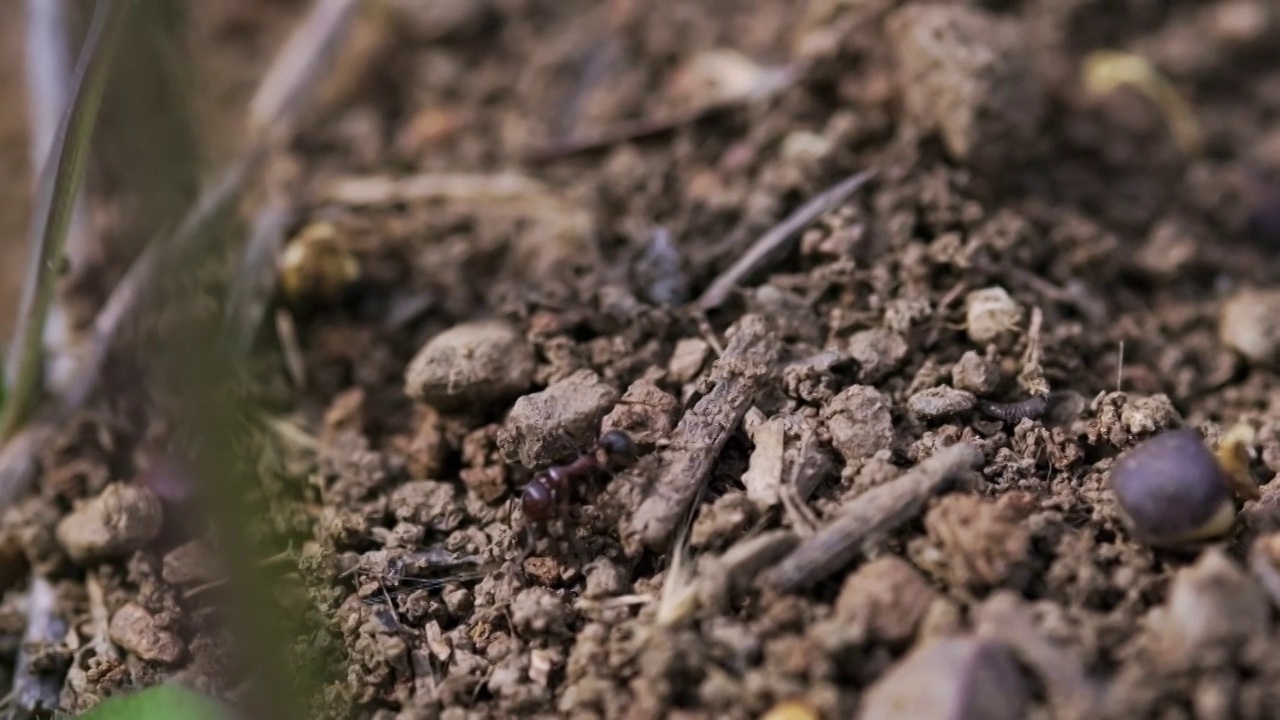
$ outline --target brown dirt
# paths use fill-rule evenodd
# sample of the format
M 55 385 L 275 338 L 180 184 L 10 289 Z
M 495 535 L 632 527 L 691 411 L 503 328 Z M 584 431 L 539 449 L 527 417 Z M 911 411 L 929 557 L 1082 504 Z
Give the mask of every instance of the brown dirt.
M 1086 3 L 1051 0 L 913 5 L 887 0 L 853 3 L 494 0 L 398 19 L 392 45 L 338 112 L 321 117 L 287 153 L 292 173 L 306 179 L 297 226 L 326 220 L 362 265 L 359 285 L 330 303 L 294 309 L 305 381 L 286 401 L 318 448 L 265 483 L 275 532 L 295 541 L 307 604 L 324 625 L 297 643 L 305 655 L 335 650 L 317 717 L 419 717 L 754 718 L 789 700 L 773 717 L 1273 718 L 1280 710 L 1274 555 L 1280 458 L 1280 335 L 1270 314 L 1240 312 L 1220 337 L 1221 310 L 1243 289 L 1273 289 L 1280 267 L 1280 10 L 1266 0 Z M 50 646 L 73 663 L 62 694 L 70 709 L 173 672 L 215 690 L 230 683 L 205 585 L 220 574 L 201 546 L 156 542 L 167 469 L 134 458 L 145 432 L 126 420 L 90 415 L 43 452 L 40 492 L 3 519 L 8 544 L 58 583 L 82 647 Z M 1261 498 L 1246 504 L 1231 535 L 1216 546 L 1172 554 L 1137 543 L 1122 523 L 1106 480 L 1117 454 L 1164 429 L 1191 425 L 1212 441 L 1238 420 L 1255 425 Z M 593 452 L 595 437 L 614 427 L 636 439 L 636 458 L 620 472 L 586 471 L 527 557 L 521 489 L 540 471 Z M 1091 96 L 1080 78 L 1086 54 L 1097 49 L 1134 50 L 1153 61 L 1192 108 L 1202 140 L 1196 148 L 1159 107 L 1133 88 Z M 838 180 L 871 167 L 876 177 L 814 222 L 721 302 L 697 304 L 698 296 L 773 226 Z M 206 71 L 265 53 L 297 11 L 293 3 L 227 2 Z M 628 141 L 572 153 L 570 146 L 632 121 L 672 117 L 740 87 L 776 80 L 764 67 L 804 60 L 780 92 Z M 846 505 L 872 516 L 836 571 L 809 566 L 803 586 L 768 581 L 789 552 L 806 553 Z M 958 441 L 974 443 L 982 462 L 923 479 L 907 470 Z M 113 480 L 148 484 L 156 494 L 123 502 Z M 907 715 L 900 700 L 923 686 L 932 691 Z M 248 65 L 235 65 L 227 87 L 244 87 Z M 987 692 L 1027 708 L 983 704 Z M 1049 392 L 1041 405 L 1005 405 Z

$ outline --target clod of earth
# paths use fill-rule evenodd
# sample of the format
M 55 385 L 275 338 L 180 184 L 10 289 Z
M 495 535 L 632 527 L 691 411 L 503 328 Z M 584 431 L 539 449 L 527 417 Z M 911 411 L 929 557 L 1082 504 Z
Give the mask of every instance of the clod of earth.
M 986 395 L 996 390 L 1003 379 L 997 364 L 988 360 L 973 350 L 967 350 L 952 367 L 951 376 L 953 386 L 958 389 L 967 391 L 979 396 Z
M 848 468 L 856 468 L 878 452 L 891 447 L 894 435 L 890 400 L 875 388 L 863 385 L 854 385 L 843 390 L 822 407 L 821 416 L 829 431 L 832 446 L 842 456 Z
M 897 68 L 897 79 L 911 123 L 928 132 L 936 131 L 953 157 L 984 172 L 996 172 L 1018 161 L 1033 144 L 1045 109 L 1045 91 L 1023 29 L 1015 22 L 982 10 L 961 5 L 917 3 L 902 8 L 888 18 L 885 27 Z
M 909 562 L 894 556 L 888 556 L 868 562 L 846 578 L 835 603 L 835 617 L 843 623 L 862 628 L 873 639 L 892 644 L 906 643 L 911 640 L 933 604 L 941 596 Z
M 957 493 L 941 497 L 926 514 L 924 522 L 928 538 L 940 552 L 941 568 L 953 585 L 978 589 L 1014 584 L 1024 572 L 1030 551 L 1030 530 L 1024 521 L 1035 503 L 1034 497 L 1025 492 L 1009 491 L 994 501 L 975 494 Z
M 956 637 L 926 641 L 886 673 L 866 692 L 858 718 L 862 720 L 1017 720 L 1023 717 L 1031 696 L 1028 685 L 1011 652 L 1002 644 L 995 641 L 970 637 Z
M 1157 547 L 1176 547 L 1221 536 L 1233 528 L 1237 511 L 1224 470 L 1196 430 L 1187 428 L 1156 435 L 1123 454 L 1111 471 L 1110 480 L 1122 518 L 1137 538 Z
M 518 462 L 526 467 L 533 468 L 564 460 L 577 454 L 586 439 L 592 436 L 602 417 L 619 400 L 619 392 L 590 370 L 580 370 L 539 392 L 520 397 L 515 403 L 497 437 L 497 444 L 507 462 Z
M 883 379 L 900 367 L 909 353 L 909 347 L 905 339 L 899 334 L 884 328 L 874 328 L 857 332 L 850 337 L 848 343 L 848 355 L 858 363 L 858 381 L 865 384 L 873 384 Z
M 406 368 L 405 392 L 412 398 L 443 410 L 455 410 L 517 396 L 529 388 L 536 366 L 533 348 L 514 326 L 499 319 L 460 324 L 435 336 L 420 349 Z
M 118 609 L 111 618 L 109 625 L 109 635 L 114 642 L 145 660 L 169 664 L 175 663 L 182 658 L 185 648 L 181 640 L 174 634 L 157 626 L 157 620 L 152 614 L 137 604 L 130 602 Z
M 163 511 L 160 499 L 150 489 L 116 482 L 104 489 L 102 493 L 82 504 L 58 523 L 56 530 L 58 542 L 73 560 L 83 564 L 121 557 L 141 548 L 157 536 L 163 523 Z
M 211 582 L 222 576 L 223 572 L 218 562 L 219 556 L 202 540 L 193 540 L 170 551 L 164 557 L 162 565 L 162 576 L 166 582 L 179 586 L 201 584 Z

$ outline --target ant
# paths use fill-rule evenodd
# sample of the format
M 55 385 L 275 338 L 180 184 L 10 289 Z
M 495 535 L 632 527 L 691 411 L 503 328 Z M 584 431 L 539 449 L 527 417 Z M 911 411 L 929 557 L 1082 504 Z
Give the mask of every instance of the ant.
M 524 486 L 520 500 L 527 533 L 527 546 L 516 561 L 517 568 L 533 553 L 538 536 L 545 531 L 548 524 L 556 518 L 567 519 L 567 512 L 573 484 L 598 471 L 613 472 L 634 460 L 637 448 L 631 437 L 623 431 L 614 429 L 603 433 L 597 440 L 593 451 L 584 453 L 570 463 L 552 466 L 537 474 L 531 482 Z

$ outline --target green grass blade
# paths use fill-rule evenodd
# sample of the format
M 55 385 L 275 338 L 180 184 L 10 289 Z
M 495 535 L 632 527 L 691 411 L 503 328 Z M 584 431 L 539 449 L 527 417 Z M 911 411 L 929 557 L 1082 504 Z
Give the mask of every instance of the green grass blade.
M 160 685 L 133 694 L 107 699 L 79 717 L 82 720 L 230 720 L 231 716 L 222 706 L 200 694 L 176 685 Z
M 6 360 L 5 376 L 10 395 L 0 414 L 0 440 L 7 440 L 19 430 L 40 398 L 43 333 L 61 266 L 66 238 L 79 188 L 83 180 L 86 157 L 111 64 L 132 0 L 98 0 L 91 26 L 78 62 L 67 108 L 55 132 L 37 190 L 30 231 L 32 253 L 13 345 Z

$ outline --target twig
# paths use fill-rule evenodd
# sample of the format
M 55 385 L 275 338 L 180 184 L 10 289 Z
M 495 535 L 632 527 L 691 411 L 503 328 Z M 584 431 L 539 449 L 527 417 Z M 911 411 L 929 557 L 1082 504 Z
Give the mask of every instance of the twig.
M 247 351 L 254 335 L 265 317 L 270 298 L 274 291 L 277 277 L 276 260 L 285 244 L 285 235 L 296 214 L 293 208 L 282 200 L 276 198 L 259 210 L 234 283 L 230 290 L 226 310 L 224 331 L 240 351 Z
M 37 452 L 54 433 L 55 425 L 42 419 L 28 424 L 5 443 L 0 450 L 0 508 L 6 508 L 13 505 L 32 483 L 37 473 L 39 464 L 36 457 Z
M 0 419 L 0 440 L 8 440 L 17 432 L 35 406 L 41 394 L 41 370 L 45 325 L 58 276 L 62 268 L 63 251 L 75 201 L 82 180 L 86 157 L 111 64 L 131 3 L 118 0 L 102 0 L 95 7 L 93 19 L 78 62 L 69 103 L 50 144 L 48 158 L 43 168 L 33 210 L 30 236 L 33 246 L 27 277 L 32 280 L 24 289 L 14 346 L 6 360 L 6 378 L 10 393 Z
M 599 150 L 623 143 L 654 137 L 729 111 L 748 103 L 775 95 L 792 84 L 803 74 L 804 68 L 800 64 L 774 69 L 759 86 L 752 91 L 738 96 L 723 98 L 705 105 L 665 117 L 649 118 L 619 122 L 589 136 L 556 141 L 543 146 L 530 148 L 523 153 L 523 159 L 532 162 L 541 162 Z
M 965 471 L 981 464 L 984 456 L 976 446 L 962 441 L 941 450 L 900 477 L 869 490 L 850 501 L 836 518 L 820 531 L 805 541 L 765 575 L 766 583 L 784 592 L 799 590 L 822 580 L 848 564 L 858 553 L 867 541 L 880 537 L 906 522 L 919 513 L 928 499 Z
M 361 3 L 357 0 L 318 0 L 289 38 L 268 69 L 249 105 L 248 128 L 253 143 L 274 146 L 288 142 L 297 130 L 297 125 L 315 87 L 330 65 L 347 35 Z
M 12 693 L 17 711 L 33 715 L 51 713 L 59 708 L 59 696 L 64 679 L 60 673 L 34 672 L 31 667 L 32 652 L 63 641 L 66 633 L 66 622 L 57 615 L 57 596 L 50 582 L 33 571 L 28 593 L 27 624 L 17 662 Z
M 728 607 L 734 595 L 749 586 L 756 576 L 794 550 L 801 540 L 797 533 L 784 529 L 779 529 L 741 540 L 722 554 L 707 561 L 698 581 L 698 597 L 702 611 L 710 613 L 723 613 Z
M 758 239 L 739 260 L 717 277 L 696 302 L 696 307 L 704 311 L 714 309 L 724 302 L 743 279 L 760 268 L 776 253 L 781 251 L 796 234 L 825 213 L 833 209 L 876 176 L 876 169 L 869 169 L 845 179 L 823 192 L 800 207 Z
M 663 471 L 651 493 L 640 505 L 630 520 L 624 540 L 631 550 L 637 549 L 637 540 L 653 550 L 665 550 L 673 531 L 707 481 L 715 460 L 772 373 L 778 350 L 778 340 L 768 329 L 763 317 L 748 314 L 740 320 L 724 354 L 711 369 L 713 388 L 682 417 L 662 458 Z

